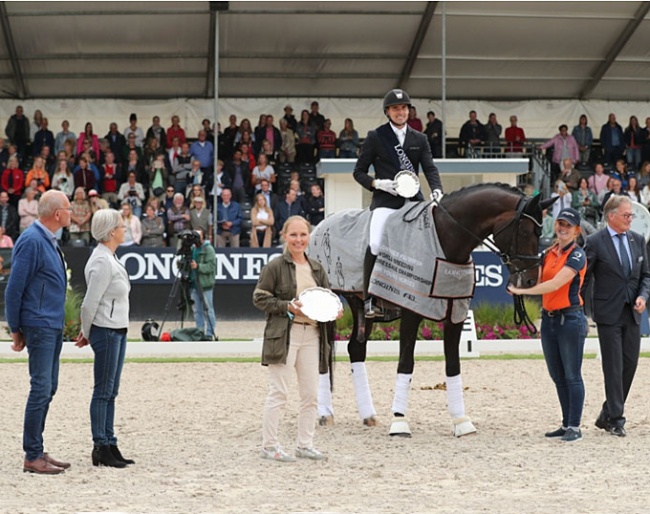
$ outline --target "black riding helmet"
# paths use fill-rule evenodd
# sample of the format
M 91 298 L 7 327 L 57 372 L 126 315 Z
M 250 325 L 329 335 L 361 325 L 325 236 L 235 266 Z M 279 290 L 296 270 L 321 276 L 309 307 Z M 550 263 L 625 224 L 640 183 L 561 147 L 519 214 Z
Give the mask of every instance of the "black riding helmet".
M 411 101 L 410 97 L 407 92 L 401 89 L 393 89 L 384 96 L 383 105 L 384 113 L 386 113 L 388 107 L 394 105 L 406 105 L 411 106 Z

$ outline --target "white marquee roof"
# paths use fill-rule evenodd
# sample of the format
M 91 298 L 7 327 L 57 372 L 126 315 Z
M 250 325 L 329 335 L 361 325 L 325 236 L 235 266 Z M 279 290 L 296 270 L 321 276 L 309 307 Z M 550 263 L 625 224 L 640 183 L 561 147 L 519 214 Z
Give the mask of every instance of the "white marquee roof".
M 219 97 L 229 98 L 309 97 L 314 98 L 377 98 L 393 87 L 405 87 L 413 97 L 434 99 L 441 97 L 442 53 L 441 35 L 443 2 L 250 2 L 232 1 L 225 12 L 219 12 Z M 214 95 L 214 22 L 217 17 L 209 8 L 220 2 L 0 2 L 0 98 L 208 98 Z M 447 99 L 505 100 L 548 99 L 593 99 L 646 101 L 650 96 L 650 2 L 446 2 Z

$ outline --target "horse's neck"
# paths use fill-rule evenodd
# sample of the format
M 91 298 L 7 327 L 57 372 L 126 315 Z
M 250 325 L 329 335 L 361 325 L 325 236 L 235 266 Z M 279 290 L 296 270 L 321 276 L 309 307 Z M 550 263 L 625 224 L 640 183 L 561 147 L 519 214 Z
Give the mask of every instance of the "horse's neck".
M 511 203 L 506 197 L 501 198 L 501 195 L 495 195 L 487 201 L 469 197 L 449 204 L 444 207 L 449 214 L 441 213 L 438 208 L 434 214 L 438 236 L 446 258 L 452 262 L 459 263 L 464 263 L 468 261 L 473 250 L 483 242 L 489 235 L 493 234 L 495 225 L 505 216 L 513 210 Z

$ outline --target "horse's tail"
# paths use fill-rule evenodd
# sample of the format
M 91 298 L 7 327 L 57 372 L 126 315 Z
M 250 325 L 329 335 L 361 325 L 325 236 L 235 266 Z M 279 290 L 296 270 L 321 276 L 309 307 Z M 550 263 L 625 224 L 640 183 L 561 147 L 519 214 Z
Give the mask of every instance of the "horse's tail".
M 336 321 L 332 321 L 327 324 L 327 337 L 330 342 L 330 349 L 328 357 L 328 366 L 330 382 L 330 390 L 333 391 L 334 385 L 334 365 L 336 358 L 336 342 L 335 338 L 336 330 Z

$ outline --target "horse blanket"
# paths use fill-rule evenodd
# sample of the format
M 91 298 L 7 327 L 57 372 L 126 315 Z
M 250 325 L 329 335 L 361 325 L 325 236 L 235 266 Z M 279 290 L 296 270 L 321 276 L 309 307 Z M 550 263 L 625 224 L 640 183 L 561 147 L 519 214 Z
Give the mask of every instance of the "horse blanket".
M 405 206 L 389 216 L 386 223 L 380 248 L 370 281 L 370 294 L 417 313 L 429 319 L 442 320 L 450 313 L 452 322 L 457 323 L 465 320 L 474 293 L 475 279 L 474 265 L 472 261 L 458 265 L 446 260 L 436 232 L 430 204 L 423 202 L 408 202 Z M 371 210 L 348 209 L 333 215 L 317 226 L 311 236 L 309 255 L 324 264 L 332 289 L 341 292 L 361 292 L 363 285 L 363 258 L 368 245 Z

